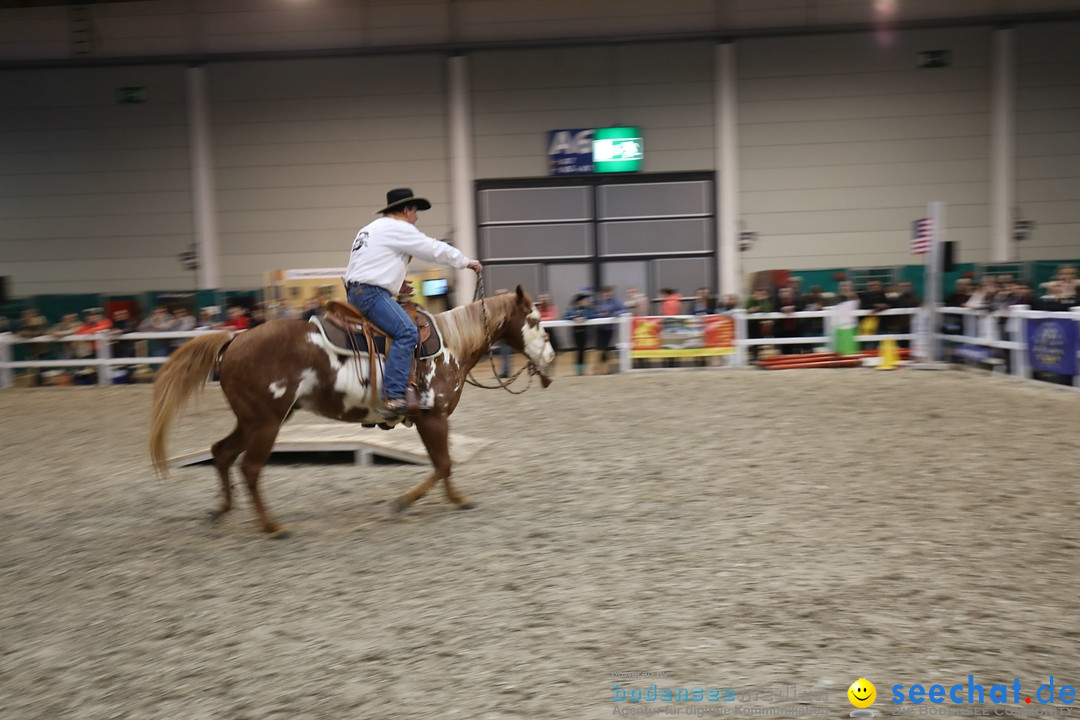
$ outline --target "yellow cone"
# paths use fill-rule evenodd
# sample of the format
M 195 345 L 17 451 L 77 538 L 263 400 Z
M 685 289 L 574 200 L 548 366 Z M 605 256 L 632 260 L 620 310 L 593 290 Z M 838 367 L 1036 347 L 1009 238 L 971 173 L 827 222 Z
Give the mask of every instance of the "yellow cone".
M 899 353 L 896 341 L 892 339 L 885 339 L 880 342 L 879 349 L 879 354 L 880 362 L 876 369 L 879 370 L 893 370 L 898 367 Z

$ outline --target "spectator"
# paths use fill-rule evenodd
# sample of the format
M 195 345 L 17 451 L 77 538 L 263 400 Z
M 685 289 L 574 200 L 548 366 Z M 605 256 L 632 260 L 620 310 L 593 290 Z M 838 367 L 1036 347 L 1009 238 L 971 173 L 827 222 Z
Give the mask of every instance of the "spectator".
M 77 313 L 69 313 L 62 316 L 61 321 L 50 328 L 49 334 L 55 338 L 60 338 L 72 335 L 81 325 Z M 76 356 L 71 342 L 62 342 L 57 344 L 58 350 L 58 356 L 62 359 L 70 359 Z
M 112 321 L 112 327 L 108 334 L 114 337 L 137 331 L 137 325 L 126 308 L 121 307 L 114 311 Z M 133 340 L 114 340 L 114 344 L 113 353 L 114 357 L 135 357 L 135 344 Z
M 105 317 L 104 310 L 98 307 L 88 309 L 84 312 L 85 320 L 73 334 L 78 335 L 93 335 L 107 333 L 112 327 L 112 321 Z M 84 358 L 96 355 L 97 343 L 79 343 L 76 352 L 76 357 Z
M 652 315 L 651 302 L 647 296 L 638 287 L 632 287 L 627 290 L 626 299 L 624 306 L 626 310 L 636 317 L 644 317 Z
M 585 323 L 592 315 L 589 303 L 589 295 L 585 293 L 578 293 L 574 298 L 572 304 L 565 313 L 564 319 L 576 323 L 572 330 L 576 353 L 575 363 L 576 375 L 584 375 L 585 365 L 585 356 L 588 345 L 588 327 Z
M 154 333 L 160 333 L 171 332 L 175 326 L 174 318 L 164 305 L 157 305 L 152 311 L 138 326 L 139 332 Z M 170 354 L 170 345 L 165 339 L 149 339 L 148 346 L 150 355 L 156 357 L 164 357 Z
M 682 314 L 682 298 L 680 292 L 676 289 L 667 288 L 660 290 L 664 295 L 661 305 L 661 315 L 666 316 L 674 316 Z
M 263 303 L 259 303 L 252 309 L 250 321 L 249 330 L 265 323 L 267 318 L 266 317 L 265 307 Z
M 195 330 L 214 330 L 219 328 L 220 324 L 217 320 L 217 308 L 213 306 L 208 306 L 200 309 L 199 313 L 199 317 L 195 325 Z
M 594 318 L 616 318 L 623 313 L 623 305 L 614 296 L 613 288 L 609 284 L 601 288 L 599 297 L 594 305 L 592 314 Z M 612 348 L 611 341 L 615 327 L 613 323 L 596 325 L 597 348 L 600 354 L 599 362 L 602 374 L 608 374 L 610 370 L 608 359 L 608 353 Z
M 825 296 L 820 286 L 814 284 L 805 296 L 801 298 L 804 311 L 820 311 L 824 309 L 827 303 Z M 809 337 L 821 337 L 825 335 L 824 324 L 824 318 L 820 317 L 808 318 L 803 320 L 803 335 Z
M 796 338 L 802 336 L 799 318 L 793 317 L 794 313 L 801 312 L 804 306 L 796 294 L 794 287 L 788 285 L 780 288 L 778 292 L 777 306 L 776 311 L 789 316 L 774 322 L 774 337 L 778 339 L 783 338 Z M 786 355 L 803 352 L 803 346 L 798 344 L 785 343 L 780 346 L 781 353 Z
M 324 311 L 324 302 L 322 297 L 318 295 L 314 295 L 305 302 L 305 310 L 302 317 L 306 322 L 315 316 L 321 316 Z
M 25 339 L 38 338 L 48 334 L 48 322 L 45 317 L 39 314 L 35 308 L 27 308 L 22 311 L 19 326 L 16 333 L 18 337 Z M 28 343 L 25 347 L 27 359 L 33 361 L 39 360 L 46 356 L 49 348 L 47 343 Z M 38 368 L 30 368 L 29 372 L 33 377 L 34 384 L 41 384 L 41 376 Z
M 535 305 L 540 314 L 541 323 L 556 321 L 560 320 L 557 306 L 552 303 L 550 294 L 546 292 L 541 292 L 537 297 Z M 548 329 L 549 341 L 554 351 L 558 354 L 559 350 L 556 334 L 556 328 Z
M 512 353 L 512 348 L 506 343 L 502 341 L 497 341 L 492 349 L 498 351 L 500 358 L 500 364 L 499 377 L 504 379 L 509 377 L 510 367 L 510 361 Z M 508 294 L 508 289 L 504 288 L 498 288 L 494 294 L 496 296 Z
M 227 320 L 222 324 L 222 329 L 235 331 L 246 330 L 250 325 L 250 320 L 241 306 L 230 306 L 227 311 Z M 309 317 L 304 318 L 309 320 Z
M 724 295 L 721 305 L 717 307 L 717 312 L 727 315 L 730 315 L 739 308 L 738 295 L 731 293 L 729 293 Z
M 921 305 L 921 299 L 912 292 L 912 285 L 910 281 L 901 281 L 898 285 L 897 294 L 889 300 L 892 308 L 914 309 Z M 899 334 L 909 334 L 911 330 L 911 324 L 912 314 L 891 317 L 888 326 L 889 331 Z M 910 340 L 899 340 L 899 346 L 905 348 L 910 347 Z
M 746 303 L 746 309 L 749 314 L 770 313 L 774 310 L 767 288 L 756 288 Z M 772 320 L 764 320 L 748 319 L 747 326 L 748 338 L 753 339 L 763 339 L 772 336 Z M 752 344 L 748 346 L 751 362 L 756 362 L 759 358 L 762 346 L 761 344 Z
M 708 288 L 700 287 L 695 292 L 695 297 L 691 305 L 690 313 L 693 315 L 700 315 L 713 314 L 716 309 L 715 299 L 711 296 Z
M 173 332 L 189 332 L 196 329 L 197 322 L 195 318 L 185 306 L 178 306 L 173 313 Z M 173 351 L 183 345 L 189 338 L 177 338 L 169 342 Z

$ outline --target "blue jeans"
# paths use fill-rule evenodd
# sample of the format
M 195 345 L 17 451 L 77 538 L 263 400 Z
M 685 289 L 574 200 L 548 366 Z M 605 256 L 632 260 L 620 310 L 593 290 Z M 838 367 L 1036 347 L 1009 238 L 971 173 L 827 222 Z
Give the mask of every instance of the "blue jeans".
M 386 359 L 384 370 L 384 387 L 386 399 L 404 398 L 411 366 L 411 359 L 418 340 L 418 332 L 413 322 L 388 291 L 380 287 L 369 285 L 355 285 L 348 288 L 347 295 L 349 302 L 371 320 L 379 328 L 390 335 L 393 341 Z

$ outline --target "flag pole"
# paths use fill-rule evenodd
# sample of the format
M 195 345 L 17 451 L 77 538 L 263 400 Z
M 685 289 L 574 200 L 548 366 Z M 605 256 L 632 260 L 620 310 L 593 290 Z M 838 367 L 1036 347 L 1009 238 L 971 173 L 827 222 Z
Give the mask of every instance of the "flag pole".
M 939 316 L 938 310 L 942 303 L 943 245 L 945 238 L 945 203 L 938 201 L 928 203 L 927 214 L 930 221 L 930 246 L 924 272 L 924 300 L 922 310 L 924 320 L 920 326 L 921 346 L 927 349 L 926 362 L 914 365 L 924 369 L 941 369 L 948 366 L 942 362 L 942 344 L 937 332 Z

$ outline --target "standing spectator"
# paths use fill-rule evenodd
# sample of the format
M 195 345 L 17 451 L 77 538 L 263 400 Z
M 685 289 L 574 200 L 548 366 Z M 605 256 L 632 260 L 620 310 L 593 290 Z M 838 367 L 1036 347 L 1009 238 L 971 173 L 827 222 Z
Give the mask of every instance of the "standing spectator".
M 549 292 L 543 292 L 538 295 L 535 305 L 540 314 L 541 323 L 557 321 L 560 319 L 557 306 L 553 304 Z M 559 350 L 556 334 L 556 328 L 548 329 L 549 341 L 554 351 L 558 354 Z
M 774 338 L 796 338 L 802 336 L 799 318 L 793 317 L 794 313 L 803 311 L 803 306 L 796 294 L 795 288 L 789 284 L 780 288 L 778 292 L 776 311 L 789 316 L 774 322 Z M 782 354 L 795 354 L 803 351 L 803 346 L 795 344 L 786 343 L 779 346 Z
M 216 317 L 217 309 L 215 306 L 208 306 L 200 309 L 198 318 L 195 325 L 195 330 L 214 330 L 220 327 Z
M 756 288 L 746 303 L 746 309 L 749 314 L 770 313 L 774 310 L 767 288 Z M 772 336 L 772 320 L 759 320 L 749 319 L 747 323 L 747 330 L 749 339 L 763 339 Z M 759 358 L 762 346 L 761 344 L 750 344 L 749 348 L 750 362 L 756 362 Z
M 500 358 L 500 364 L 499 377 L 504 379 L 509 377 L 510 367 L 510 361 L 512 353 L 511 347 L 506 343 L 502 341 L 497 341 L 491 350 L 499 352 Z M 494 294 L 496 296 L 508 294 L 508 289 L 504 288 L 498 288 Z
M 593 307 L 593 318 L 616 318 L 622 314 L 623 306 L 614 296 L 613 288 L 609 285 L 601 287 L 599 297 Z M 608 353 L 612 348 L 611 342 L 615 325 L 611 324 L 596 325 L 597 348 L 600 354 L 600 366 L 602 374 L 607 374 L 611 371 L 608 362 Z
M 265 307 L 263 303 L 258 303 L 252 310 L 250 319 L 249 330 L 265 323 L 267 318 L 266 317 Z
M 632 287 L 627 290 L 625 305 L 626 310 L 636 317 L 646 317 L 652 314 L 651 302 L 645 293 L 636 287 Z
M 222 324 L 222 329 L 236 331 L 249 329 L 250 321 L 244 310 L 241 306 L 230 306 L 227 311 L 227 320 Z
M 589 305 L 589 295 L 585 293 L 580 293 L 574 296 L 572 305 L 566 311 L 564 319 L 572 321 L 576 324 L 572 330 L 576 353 L 575 363 L 577 376 L 584 374 L 585 366 L 585 356 L 588 345 L 588 326 L 584 323 L 591 318 L 591 309 Z
M 195 318 L 185 306 L 179 306 L 173 313 L 173 326 L 172 330 L 175 332 L 189 332 L 195 330 L 197 322 Z M 171 341 L 171 347 L 173 351 L 183 345 L 189 338 L 177 338 Z
M 126 308 L 121 307 L 114 311 L 112 319 L 112 327 L 108 334 L 115 337 L 137 331 L 137 325 Z M 114 340 L 114 357 L 135 357 L 135 343 L 131 340 Z
M 696 290 L 694 300 L 692 303 L 690 313 L 694 315 L 702 315 L 713 314 L 716 309 L 715 299 L 709 294 L 709 288 L 701 287 Z
M 38 338 L 48 334 L 48 322 L 45 317 L 39 314 L 35 308 L 27 308 L 22 311 L 21 318 L 17 332 L 17 336 L 24 339 Z M 46 356 L 48 352 L 48 343 L 27 343 L 26 348 L 26 357 L 32 361 L 37 361 Z M 41 375 L 38 368 L 29 368 L 29 372 L 33 377 L 34 384 L 41 384 Z
M 912 285 L 910 281 L 901 281 L 898 285 L 896 296 L 890 299 L 890 305 L 894 308 L 914 309 L 921 305 L 921 300 L 912 290 Z M 891 317 L 888 325 L 889 331 L 899 334 L 910 334 L 912 314 Z M 900 347 L 905 348 L 910 347 L 910 341 L 905 339 L 898 342 Z
M 105 317 L 104 310 L 99 307 L 87 309 L 84 313 L 86 321 L 75 331 L 75 335 L 93 335 L 106 333 L 112 328 L 112 321 Z M 76 356 L 80 358 L 87 358 L 95 355 L 97 348 L 96 342 L 77 343 Z M 85 368 L 76 374 L 77 377 L 85 378 L 87 382 L 93 382 L 93 378 L 97 377 L 97 372 L 91 368 Z
M 729 293 L 724 295 L 721 305 L 717 307 L 717 312 L 727 315 L 730 315 L 739 308 L 738 295 L 731 293 Z
M 152 311 L 138 326 L 139 332 L 156 333 L 172 332 L 175 323 L 172 315 L 164 305 L 157 305 Z M 148 343 L 149 352 L 152 357 L 163 357 L 169 355 L 170 347 L 167 341 L 163 339 L 150 339 Z
M 682 298 L 680 292 L 676 289 L 667 288 L 660 290 L 664 295 L 661 305 L 661 315 L 666 316 L 674 316 L 682 314 Z
M 72 335 L 81 325 L 77 313 L 69 313 L 62 316 L 61 321 L 50 328 L 49 335 L 55 338 L 60 338 Z M 66 342 L 57 343 L 58 349 L 58 356 L 62 359 L 70 359 L 75 357 L 74 349 L 72 343 Z

